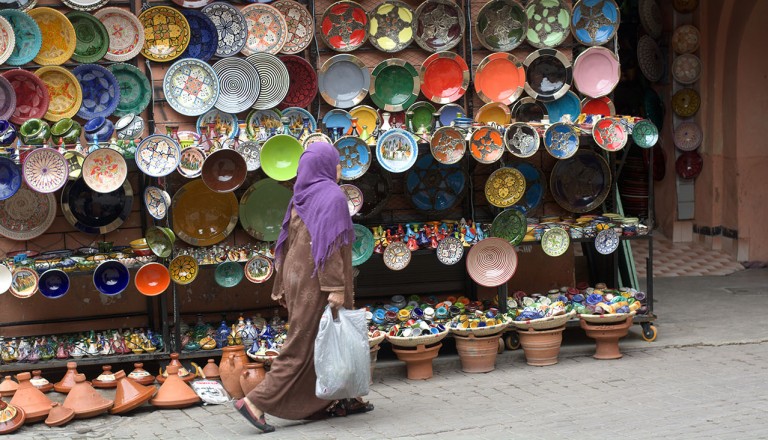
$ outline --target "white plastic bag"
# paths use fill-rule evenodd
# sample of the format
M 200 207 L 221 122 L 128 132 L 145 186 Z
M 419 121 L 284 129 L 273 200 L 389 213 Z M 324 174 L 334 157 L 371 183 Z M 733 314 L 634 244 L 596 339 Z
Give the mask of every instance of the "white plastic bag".
M 347 310 L 341 307 L 338 311 L 338 319 L 334 321 L 331 307 L 327 306 L 320 321 L 318 334 L 315 341 L 314 360 L 317 378 L 316 385 L 316 396 L 321 399 L 332 400 L 360 397 L 368 394 L 369 390 L 370 360 L 365 314 L 365 309 L 353 310 Z

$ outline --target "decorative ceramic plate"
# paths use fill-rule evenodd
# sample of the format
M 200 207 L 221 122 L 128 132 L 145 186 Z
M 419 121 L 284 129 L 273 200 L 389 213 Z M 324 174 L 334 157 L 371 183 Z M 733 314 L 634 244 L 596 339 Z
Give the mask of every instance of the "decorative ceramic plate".
M 238 113 L 247 110 L 255 103 L 258 98 L 260 89 L 260 81 L 257 81 L 258 73 L 251 63 L 243 59 L 230 57 L 218 61 L 212 66 L 219 81 L 219 94 L 215 104 L 216 108 L 222 111 L 232 113 Z
M 513 165 L 516 169 L 522 173 L 525 179 L 526 185 L 525 193 L 521 199 L 513 208 L 518 210 L 525 214 L 537 208 L 542 202 L 545 190 L 545 181 L 544 176 L 540 169 L 526 162 L 519 162 Z
M 414 37 L 415 24 L 414 19 L 414 11 L 405 3 L 398 0 L 388 0 L 380 4 L 368 13 L 368 28 L 369 40 L 374 47 L 384 52 L 397 52 L 406 48 L 413 41 Z
M 281 121 L 282 114 L 279 110 L 273 109 L 268 109 L 264 110 L 255 110 L 250 112 L 246 118 L 246 129 L 249 137 L 256 139 L 260 137 L 261 130 L 263 129 L 265 133 L 265 137 L 275 134 L 283 128 Z M 230 115 L 233 119 L 233 123 L 237 126 L 237 119 L 236 115 Z M 224 115 L 230 116 L 228 113 Z
M 465 94 L 470 82 L 470 75 L 469 68 L 463 58 L 453 52 L 439 52 L 428 57 L 422 65 L 420 72 L 421 92 L 431 101 L 440 104 L 444 104 L 458 100 Z
M 575 122 L 581 112 L 581 103 L 578 96 L 574 92 L 569 90 L 565 95 L 553 101 L 544 103 L 551 122 Z M 566 120 L 562 121 L 565 116 Z
M 678 116 L 686 118 L 694 116 L 700 108 L 701 100 L 700 96 L 696 90 L 691 88 L 683 88 L 675 93 L 672 97 L 672 106 L 673 110 Z
M 99 65 L 91 64 L 86 64 L 75 67 L 72 71 L 81 86 L 83 94 L 82 104 L 77 116 L 87 120 L 99 117 L 108 117 L 116 110 L 120 102 L 120 86 L 114 74 L 107 69 Z
M 502 167 L 493 172 L 487 179 L 485 187 L 485 194 L 488 201 L 494 206 L 502 208 L 510 207 L 519 201 L 525 192 L 526 182 L 524 177 L 521 172 L 514 168 L 506 167 Z
M 340 1 L 329 6 L 325 11 L 321 20 L 320 35 L 326 45 L 332 49 L 341 52 L 349 52 L 355 50 L 363 45 L 368 37 L 368 17 L 366 12 L 360 4 L 350 1 Z
M 652 148 L 659 141 L 659 133 L 657 128 L 652 121 L 646 119 L 637 122 L 634 126 L 632 132 L 632 138 L 636 145 L 642 148 Z
M 248 172 L 255 171 L 259 169 L 261 165 L 260 157 L 261 145 L 260 143 L 253 141 L 238 142 L 234 148 L 245 160 L 246 164 L 246 168 Z M 184 151 L 182 151 L 182 162 L 184 158 Z
M 573 76 L 572 66 L 569 60 L 559 51 L 552 49 L 540 49 L 527 56 L 524 62 L 526 73 L 525 91 L 531 97 L 543 102 L 552 101 L 559 98 L 565 94 L 570 88 Z
M 594 115 L 611 116 L 615 115 L 616 110 L 614 105 L 610 98 L 606 97 L 596 98 L 597 99 L 584 98 L 581 103 L 581 112 L 588 115 Z
M 154 218 L 161 221 L 166 216 L 171 205 L 171 198 L 167 192 L 155 186 L 149 186 L 144 190 L 143 200 L 149 214 Z
M 333 142 L 330 137 L 329 137 L 323 133 L 319 132 L 315 132 L 310 134 L 303 139 L 302 145 L 305 150 L 310 145 L 314 143 L 324 143 L 333 144 Z
M 266 241 L 274 241 L 278 239 L 283 220 L 292 196 L 291 190 L 281 185 L 273 179 L 262 179 L 251 186 L 243 195 L 239 202 L 240 223 L 248 234 L 259 240 Z
M 696 55 L 690 54 L 684 54 L 676 57 L 673 62 L 672 67 L 672 74 L 675 80 L 681 84 L 685 85 L 694 83 L 699 79 L 701 72 L 701 68 L 702 68 L 700 59 Z
M 605 200 L 611 189 L 612 176 L 607 161 L 597 153 L 590 150 L 579 150 L 573 157 L 556 163 L 550 176 L 550 190 L 555 201 L 563 208 L 568 211 L 578 213 L 585 213 L 597 209 Z
M 187 178 L 192 178 L 199 177 L 202 172 L 202 168 L 206 157 L 204 152 L 199 148 L 195 146 L 190 146 L 182 149 L 179 163 L 177 170 L 181 175 Z
M 528 19 L 522 6 L 516 0 L 492 0 L 485 4 L 478 13 L 475 25 L 478 38 L 481 44 L 490 51 L 501 52 L 511 51 L 516 48 L 524 41 L 528 28 Z
M 209 124 L 214 124 L 215 126 L 221 134 L 233 139 L 237 136 L 239 128 L 237 116 L 232 114 L 223 112 L 217 109 L 212 109 L 200 116 L 196 122 L 196 130 L 198 135 L 202 135 L 204 131 L 207 131 Z
M 311 113 L 303 108 L 297 107 L 291 107 L 283 110 L 282 113 L 282 118 L 288 118 L 288 126 L 291 132 L 290 134 L 298 138 L 304 127 L 304 120 L 307 120 L 308 130 L 311 133 L 316 131 L 317 127 L 317 121 Z
M 93 273 L 92 279 L 95 287 L 102 294 L 109 296 L 120 294 L 126 289 L 130 281 L 130 273 L 126 266 L 121 262 L 114 260 L 109 260 L 101 263 L 97 266 Z
M 288 40 L 288 28 L 285 17 L 279 10 L 272 6 L 265 4 L 254 3 L 248 5 L 240 10 L 246 20 L 247 28 L 247 36 L 245 45 L 241 52 L 247 56 L 257 53 L 264 52 L 274 54 L 279 53 Z
M 444 126 L 437 129 L 433 134 L 430 141 L 430 150 L 434 158 L 440 163 L 448 165 L 459 162 L 465 155 L 467 147 L 464 134 L 456 128 L 452 126 Z
M 218 285 L 224 288 L 230 288 L 236 286 L 241 282 L 244 275 L 244 271 L 238 262 L 230 261 L 219 264 L 216 268 L 214 278 Z
M 603 47 L 591 47 L 583 52 L 576 58 L 573 68 L 573 80 L 577 89 L 584 95 L 592 98 L 596 98 L 610 94 L 619 82 L 620 78 L 620 68 L 619 61 L 615 54 L 610 50 Z
M 287 37 L 281 52 L 287 54 L 297 54 L 305 50 L 312 41 L 314 34 L 314 20 L 311 14 L 304 5 L 292 0 L 280 0 L 272 4 L 283 16 L 287 25 Z
M 464 254 L 464 248 L 460 239 L 452 236 L 448 236 L 439 242 L 436 251 L 437 258 L 443 265 L 454 265 L 461 261 Z
M 570 237 L 568 232 L 564 229 L 560 227 L 552 227 L 543 233 L 541 240 L 542 249 L 545 254 L 552 257 L 557 257 L 563 255 L 568 250 L 570 243 Z
M 86 184 L 95 191 L 102 193 L 108 193 L 116 190 L 121 187 L 127 177 L 128 171 L 126 162 L 121 153 L 111 148 L 100 148 L 88 154 L 82 166 L 82 176 Z
M 620 151 L 626 144 L 629 136 L 625 127 L 619 119 L 608 117 L 604 117 L 599 120 L 593 125 L 592 134 L 593 138 L 598 146 L 610 152 Z
M 65 15 L 54 9 L 47 7 L 40 7 L 29 10 L 29 16 L 33 18 L 40 28 L 42 36 L 42 42 L 40 50 L 34 60 L 37 64 L 44 65 L 59 65 L 69 60 L 72 55 L 75 51 L 77 40 L 74 28 Z
M 205 113 L 214 107 L 219 97 L 219 81 L 216 71 L 209 65 L 203 61 L 191 58 L 185 58 L 176 62 L 167 70 L 163 83 L 164 95 L 169 105 L 178 113 L 188 116 L 197 116 Z
M 537 48 L 550 48 L 558 46 L 563 43 L 568 36 L 570 32 L 571 11 L 568 5 L 562 0 L 533 0 L 526 7 L 526 14 L 528 19 L 528 23 L 526 35 L 529 44 Z
M 161 177 L 166 176 L 174 171 L 180 163 L 181 150 L 177 142 L 167 136 L 161 135 L 150 135 L 142 140 L 135 153 L 135 157 L 137 165 L 142 172 L 147 175 L 153 177 Z
M 82 92 L 80 84 L 75 76 L 66 69 L 58 66 L 48 66 L 38 69 L 35 73 L 46 85 L 49 95 L 49 102 L 48 109 L 44 117 L 50 121 L 58 121 L 65 118 L 70 118 L 74 116 L 80 108 L 82 101 Z
M 108 7 L 95 12 L 94 16 L 100 20 L 107 30 L 109 37 L 109 48 L 104 58 L 111 61 L 123 62 L 131 59 L 140 53 L 144 45 L 145 38 L 144 33 L 144 28 L 138 18 L 129 11 L 114 7 Z
M 10 23 L 15 41 L 10 55 L 4 63 L 10 65 L 19 66 L 27 63 L 33 60 L 37 55 L 41 48 L 42 42 L 42 36 L 41 31 L 35 20 L 27 14 L 23 12 L 11 9 L 0 10 L 0 16 L 4 18 Z
M 109 2 L 109 0 L 63 0 L 63 3 L 70 8 L 77 11 L 90 11 L 101 8 Z
M 673 0 L 673 6 L 676 11 L 683 14 L 693 12 L 698 6 L 699 0 Z
M 267 176 L 278 181 L 285 181 L 293 179 L 297 174 L 299 160 L 304 151 L 303 146 L 294 136 L 287 134 L 274 135 L 264 143 L 261 149 L 260 156 L 262 169 Z
M 421 3 L 415 11 L 415 32 L 414 37 L 416 42 L 422 49 L 432 52 L 436 52 L 449 50 L 458 45 L 462 40 L 465 28 L 465 21 L 463 9 L 451 0 L 428 0 Z
M 505 131 L 504 140 L 504 144 L 508 150 L 517 157 L 526 158 L 535 154 L 538 150 L 540 143 L 540 138 L 538 133 L 533 127 L 526 123 L 520 122 L 515 122 Z
M 48 269 L 40 275 L 39 285 L 40 293 L 47 298 L 52 299 L 60 298 L 66 294 L 70 287 L 70 281 L 68 275 L 63 270 L 57 269 Z
M 352 266 L 358 266 L 368 260 L 372 256 L 375 245 L 374 237 L 370 229 L 362 225 L 354 224 L 355 241 L 352 247 Z
M 675 163 L 675 170 L 679 177 L 683 179 L 695 179 L 701 172 L 703 168 L 703 159 L 697 151 L 687 151 L 680 154 Z
M 695 26 L 689 25 L 684 25 L 677 28 L 673 33 L 671 43 L 673 48 L 676 53 L 681 54 L 692 53 L 699 49 L 700 35 L 699 31 Z
M 216 26 L 208 16 L 199 11 L 190 9 L 185 9 L 181 11 L 192 30 L 189 43 L 186 49 L 182 54 L 182 58 L 195 58 L 206 62 L 215 54 L 218 47 L 218 32 Z
M 331 130 L 341 129 L 342 133 L 346 133 L 350 131 L 352 120 L 351 122 L 352 117 L 350 113 L 345 110 L 339 109 L 332 109 L 323 116 L 322 122 L 326 129 Z
M 69 179 L 70 181 L 79 179 L 82 173 L 82 165 L 85 159 L 83 154 L 74 150 L 69 150 L 64 153 L 65 160 L 67 160 L 70 172 L 69 173 Z
M 238 203 L 234 193 L 217 193 L 209 189 L 202 180 L 198 179 L 185 184 L 174 194 L 172 202 L 173 221 L 172 229 L 181 240 L 193 246 L 209 246 L 223 241 L 234 229 L 238 220 Z
M 573 156 L 577 152 L 579 145 L 579 137 L 573 127 L 567 124 L 561 123 L 555 123 L 547 128 L 544 137 L 544 144 L 548 152 L 554 157 L 558 159 L 566 159 Z
M 7 19 L 0 16 L 0 64 L 4 63 L 9 59 L 12 54 L 16 44 L 16 38 L 11 24 Z
M 342 169 L 341 172 L 343 180 L 354 180 L 362 176 L 368 169 L 372 161 L 372 156 L 369 146 L 361 138 L 354 136 L 344 136 L 334 143 L 339 152 Z
M 383 255 L 384 264 L 391 270 L 399 271 L 407 267 L 411 260 L 411 251 L 405 243 L 400 241 L 401 242 L 391 242 L 385 249 Z
M 647 35 L 643 35 L 638 41 L 637 50 L 637 54 L 638 64 L 642 73 L 649 81 L 654 82 L 661 80 L 664 72 L 664 56 L 654 39 Z
M 367 105 L 360 105 L 350 110 L 349 114 L 352 118 L 356 118 L 359 134 L 367 127 L 367 131 L 372 135 L 381 125 L 381 121 L 378 113 L 374 108 Z
M 306 108 L 313 102 L 318 90 L 318 80 L 315 68 L 307 62 L 304 58 L 293 55 L 285 55 L 278 58 L 285 64 L 289 74 L 289 87 L 288 92 L 283 100 L 277 107 L 283 109 L 290 107 L 297 107 Z
M 674 143 L 676 147 L 682 151 L 692 151 L 697 149 L 701 145 L 703 138 L 703 133 L 699 125 L 692 121 L 680 123 L 674 131 Z
M 461 117 L 466 114 L 465 109 L 461 105 L 454 103 L 442 105 L 438 111 L 439 116 L 438 118 L 442 126 L 451 126 L 456 118 Z
M 343 184 L 339 186 L 344 192 L 347 199 L 350 216 L 353 216 L 359 212 L 363 205 L 364 198 L 363 194 L 361 190 L 355 186 L 350 184 Z
M 642 27 L 650 37 L 657 39 L 661 37 L 663 29 L 663 18 L 659 7 L 656 0 L 639 0 L 638 6 L 638 10 Z
M 547 113 L 544 103 L 536 100 L 530 97 L 524 97 L 514 103 L 511 109 L 512 117 L 516 122 L 523 122 L 527 123 L 540 122 L 548 118 Z
M 266 257 L 260 255 L 256 255 L 247 261 L 244 268 L 244 273 L 247 280 L 253 283 L 262 283 L 270 279 L 274 270 L 272 261 Z
M 21 173 L 18 166 L 10 158 L 0 157 L 0 201 L 5 200 L 13 196 L 18 191 L 22 184 L 22 180 Z
M 181 6 L 185 10 L 189 10 L 185 8 L 193 8 L 195 9 L 202 8 L 208 5 L 214 1 L 212 0 L 172 0 L 176 5 Z M 192 26 L 191 27 L 192 29 L 196 29 Z
M 55 149 L 51 148 L 39 147 L 29 152 L 24 161 L 22 167 L 22 174 L 25 181 L 32 190 L 42 193 L 52 193 L 64 186 L 68 179 L 69 171 L 67 161 L 62 154 Z
M 609 42 L 615 35 L 619 27 L 621 20 L 620 9 L 614 0 L 580 0 L 574 5 L 571 18 L 571 30 L 575 39 L 582 44 L 589 46 L 594 46 L 603 45 Z
M 391 112 L 399 112 L 411 106 L 417 99 L 420 88 L 419 74 L 411 64 L 401 59 L 393 58 L 381 62 L 372 72 L 373 79 L 370 91 L 371 98 L 378 108 Z
M 188 285 L 194 281 L 199 272 L 199 266 L 197 261 L 193 256 L 187 255 L 179 255 L 172 260 L 169 266 L 169 271 L 172 281 L 180 285 Z
M 491 237 L 480 241 L 472 247 L 468 255 L 466 262 L 467 271 L 471 278 L 479 285 L 487 287 L 496 287 L 504 284 L 512 278 L 516 271 L 518 263 L 518 256 L 513 246 L 505 240 L 497 237 Z
M 30 240 L 43 234 L 52 224 L 56 215 L 56 201 L 52 193 L 43 194 L 29 188 L 26 184 L 22 184 L 12 197 L 0 202 L 0 235 L 13 240 L 22 241 Z
M 460 165 L 447 165 L 439 163 L 430 155 L 424 155 L 419 158 L 414 166 L 408 171 L 405 181 L 405 188 L 411 202 L 418 210 L 436 213 L 451 209 L 457 205 L 463 197 L 468 178 Z
M 418 147 L 416 139 L 407 131 L 400 129 L 393 128 L 378 137 L 376 148 L 376 155 L 378 163 L 386 170 L 393 173 L 399 173 L 404 172 L 411 168 L 416 162 L 418 154 Z
M 80 63 L 92 63 L 102 59 L 106 53 L 109 47 L 109 34 L 103 24 L 96 18 L 92 15 L 84 12 L 72 11 L 66 15 L 67 19 L 71 22 L 76 34 L 76 46 L 71 58 Z
M 619 236 L 613 228 L 609 228 L 599 232 L 596 237 L 594 242 L 595 248 L 600 254 L 607 255 L 612 254 L 618 248 L 620 241 Z
M 142 50 L 142 54 L 151 61 L 162 62 L 172 61 L 180 56 L 186 49 L 189 43 L 191 31 L 189 24 L 181 12 L 173 8 L 165 6 L 156 6 L 143 11 L 138 17 L 144 29 L 145 40 Z
M 411 133 L 417 134 L 420 132 L 427 132 L 431 131 L 436 119 L 434 115 L 437 111 L 431 103 L 424 101 L 419 101 L 409 107 L 406 112 L 406 126 Z
M 503 103 L 492 102 L 482 106 L 477 112 L 475 116 L 475 121 L 481 124 L 486 125 L 494 124 L 498 126 L 503 126 L 508 125 L 511 121 L 511 112 L 509 107 Z
M 135 66 L 124 63 L 110 65 L 109 69 L 117 80 L 120 90 L 120 97 L 118 105 L 114 112 L 115 116 L 123 116 L 129 114 L 140 114 L 146 109 L 150 102 L 152 97 L 152 88 L 145 74 Z
M 503 136 L 500 130 L 489 126 L 485 126 L 479 128 L 473 132 L 470 138 L 469 143 L 470 154 L 480 163 L 488 164 L 497 162 L 504 154 Z
M 12 282 L 10 288 L 11 295 L 21 299 L 27 299 L 34 295 L 38 290 L 38 286 L 39 278 L 37 272 L 33 269 L 25 267 L 19 267 L 14 269 L 12 275 Z
M 216 27 L 218 35 L 218 43 L 216 51 L 216 55 L 220 57 L 227 57 L 232 56 L 240 52 L 245 46 L 248 33 L 248 25 L 245 18 L 238 8 L 224 2 L 215 2 L 203 7 L 202 12 L 209 17 Z
M 266 53 L 258 53 L 248 57 L 246 61 L 250 62 L 257 71 L 259 76 L 260 86 L 259 96 L 253 106 L 254 109 L 260 110 L 264 110 L 272 108 L 278 105 L 285 97 L 289 89 L 290 79 L 288 71 L 286 67 L 282 61 L 274 55 Z
M 319 73 L 319 91 L 324 100 L 332 106 L 340 108 L 350 108 L 360 103 L 367 96 L 371 81 L 370 73 L 364 63 L 354 55 L 346 54 L 339 54 L 328 59 L 322 66 Z
M 83 233 L 90 234 L 106 234 L 118 228 L 129 217 L 132 208 L 133 194 L 130 183 L 127 179 L 120 188 L 110 193 L 101 193 L 94 191 L 86 185 L 83 179 L 77 179 L 66 184 L 61 194 L 61 207 L 64 215 L 68 222 Z
M 491 236 L 501 238 L 507 241 L 514 246 L 520 244 L 525 236 L 527 231 L 527 219 L 523 213 L 515 209 L 508 209 L 498 214 L 494 219 L 491 228 Z
M 526 83 L 526 73 L 521 64 L 516 57 L 510 54 L 499 52 L 487 56 L 478 66 L 474 81 L 477 94 L 484 102 L 500 102 L 506 104 L 510 104 L 520 97 Z
M 9 120 L 16 124 L 21 124 L 29 119 L 36 118 L 42 118 L 46 113 L 49 106 L 50 97 L 46 84 L 37 76 L 25 70 L 17 69 L 4 72 L 2 75 L 11 85 L 15 96 L 15 108 Z M 5 93 L 10 102 L 14 101 L 11 97 L 11 93 Z

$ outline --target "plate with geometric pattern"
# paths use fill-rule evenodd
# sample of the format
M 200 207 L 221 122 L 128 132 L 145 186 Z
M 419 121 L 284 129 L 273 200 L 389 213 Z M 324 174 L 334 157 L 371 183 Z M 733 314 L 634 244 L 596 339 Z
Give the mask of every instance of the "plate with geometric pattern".
M 219 80 L 213 68 L 205 62 L 194 58 L 185 58 L 174 63 L 168 70 L 163 81 L 163 89 L 165 97 L 169 105 L 180 114 L 188 116 L 199 116 L 214 107 L 219 96 Z

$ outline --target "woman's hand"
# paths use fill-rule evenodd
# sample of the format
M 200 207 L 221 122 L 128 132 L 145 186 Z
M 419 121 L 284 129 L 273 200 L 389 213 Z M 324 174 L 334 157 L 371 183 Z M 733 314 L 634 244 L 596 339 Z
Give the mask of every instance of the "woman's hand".
M 343 306 L 345 297 L 344 292 L 333 292 L 328 295 L 328 301 L 329 305 L 333 308 L 338 309 Z

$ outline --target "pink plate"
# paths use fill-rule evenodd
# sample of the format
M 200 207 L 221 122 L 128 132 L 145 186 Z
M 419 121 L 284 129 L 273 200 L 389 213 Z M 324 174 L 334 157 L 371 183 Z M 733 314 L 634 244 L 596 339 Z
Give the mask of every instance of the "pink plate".
M 612 92 L 618 83 L 620 78 L 620 69 L 619 62 L 615 54 L 611 51 L 603 47 L 591 47 L 579 55 L 574 63 L 573 78 L 576 86 L 581 93 L 592 98 L 596 98 L 607 95 Z
M 82 168 L 82 175 L 86 185 L 95 191 L 101 193 L 109 193 L 121 188 L 127 176 L 127 165 L 125 160 L 119 152 L 110 148 L 101 148 L 89 154 L 83 163 Z
M 697 149 L 701 145 L 703 138 L 703 133 L 701 128 L 695 122 L 690 121 L 684 122 L 677 126 L 674 131 L 674 143 L 676 147 L 682 151 L 692 151 Z
M 26 183 L 35 191 L 42 193 L 51 193 L 63 187 L 68 180 L 69 176 L 69 167 L 68 162 L 61 153 L 54 149 L 45 147 L 41 147 L 35 149 L 28 153 L 24 160 L 22 167 L 22 174 Z
M 16 101 L 16 107 L 10 119 L 10 121 L 16 124 L 21 124 L 31 118 L 42 118 L 47 112 L 50 100 L 49 92 L 45 83 L 37 76 L 25 70 L 19 69 L 13 69 L 2 74 L 10 83 L 15 93 Z
M 467 257 L 466 264 L 467 270 L 471 278 L 480 285 L 488 287 L 495 287 L 504 284 L 515 274 L 518 262 L 518 258 L 514 247 L 507 241 L 501 238 L 495 237 L 491 237 L 480 241 L 472 247 Z

